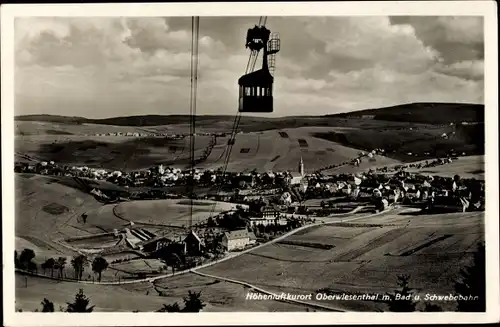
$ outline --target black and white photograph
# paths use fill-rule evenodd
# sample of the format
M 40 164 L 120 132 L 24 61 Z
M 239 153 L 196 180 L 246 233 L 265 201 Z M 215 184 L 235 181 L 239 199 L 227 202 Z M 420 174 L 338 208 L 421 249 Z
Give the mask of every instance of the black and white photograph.
M 155 312 L 155 320 L 167 325 L 189 318 L 195 322 L 209 312 L 225 316 L 244 312 L 249 323 L 257 313 L 281 313 L 279 321 L 295 322 L 285 313 L 299 313 L 306 325 L 321 315 L 324 323 L 335 323 L 339 313 L 355 322 L 365 313 L 411 313 L 444 322 L 444 314 L 469 313 L 471 321 L 498 321 L 498 137 L 496 5 L 487 1 L 425 2 L 405 8 L 403 3 L 331 3 L 259 4 L 231 3 L 182 7 L 178 4 L 123 5 L 59 5 L 53 10 L 43 5 L 9 5 L 2 8 L 2 133 L 2 163 L 4 266 L 4 305 L 9 313 L 9 325 L 34 325 L 64 317 L 64 326 L 83 323 L 63 313 L 89 313 L 89 325 L 101 314 L 122 312 L 127 319 L 99 323 L 117 325 L 152 323 L 138 318 Z

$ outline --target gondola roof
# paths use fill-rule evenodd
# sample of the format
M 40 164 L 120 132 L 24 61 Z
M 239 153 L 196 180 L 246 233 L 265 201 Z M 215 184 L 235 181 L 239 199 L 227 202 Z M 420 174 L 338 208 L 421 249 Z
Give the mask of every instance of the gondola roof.
M 262 86 L 270 84 L 272 84 L 274 80 L 273 76 L 271 74 L 268 69 L 260 69 L 260 70 L 247 74 L 243 76 L 238 80 L 238 84 L 241 86 Z

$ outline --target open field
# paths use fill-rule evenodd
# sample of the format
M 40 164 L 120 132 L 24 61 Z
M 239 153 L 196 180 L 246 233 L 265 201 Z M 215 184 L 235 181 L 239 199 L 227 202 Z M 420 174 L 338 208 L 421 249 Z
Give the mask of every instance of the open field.
M 24 312 L 42 308 L 40 303 L 45 297 L 54 303 L 56 310 L 61 306 L 66 307 L 66 303 L 73 299 L 79 288 L 83 289 L 85 294 L 89 297 L 92 305 L 96 305 L 94 312 L 130 312 L 136 310 L 143 312 L 155 311 L 161 308 L 163 304 L 172 304 L 177 301 L 182 307 L 183 302 L 182 298 L 187 295 L 188 291 L 201 291 L 202 299 L 207 304 L 203 311 L 209 312 L 226 311 L 230 312 L 241 311 L 265 312 L 274 311 L 284 312 L 305 311 L 306 307 L 275 301 L 247 301 L 245 297 L 249 289 L 243 286 L 216 280 L 192 274 L 183 275 L 157 281 L 153 284 L 145 283 L 111 286 L 62 282 L 36 277 L 28 277 L 16 274 L 16 309 L 22 308 Z M 161 291 L 163 296 L 158 295 Z
M 50 241 L 61 239 L 89 236 L 113 231 L 127 225 L 128 221 L 119 218 L 113 213 L 114 205 L 103 205 L 92 196 L 77 189 L 76 184 L 70 179 L 54 178 L 47 176 L 23 174 L 15 174 L 16 208 L 16 236 L 23 238 L 29 238 L 55 245 Z M 88 215 L 85 225 L 81 218 L 82 214 Z
M 32 121 L 21 121 L 15 120 L 15 135 L 50 135 L 54 136 L 58 135 L 62 136 L 79 135 L 83 136 L 88 135 L 107 133 L 125 133 L 144 132 L 141 127 L 125 126 L 102 125 L 87 123 L 79 124 L 75 124 L 60 122 L 61 123 L 54 122 Z
M 484 153 L 484 123 L 469 125 L 423 125 L 408 123 L 403 123 L 399 126 L 379 126 L 354 129 L 342 132 L 332 131 L 314 133 L 316 137 L 339 143 L 345 146 L 368 150 L 380 148 L 385 149 L 387 156 L 406 162 L 413 161 L 418 158 L 423 159 L 435 157 L 442 157 L 453 152 L 460 154 L 464 152 L 469 155 L 479 155 Z M 446 137 L 442 136 L 444 133 Z
M 116 214 L 124 219 L 139 223 L 148 223 L 164 225 L 179 226 L 187 225 L 191 214 L 190 209 L 190 204 L 189 200 L 172 200 L 147 200 L 124 202 L 116 205 L 115 210 Z M 205 200 L 199 201 L 194 201 L 192 221 L 194 223 L 200 222 L 209 218 L 214 203 L 216 203 L 215 208 L 213 213 L 216 214 L 220 212 L 227 211 L 236 208 L 235 204 Z
M 374 160 L 364 159 L 359 167 L 343 166 L 330 172 L 349 173 L 377 166 L 445 155 L 453 149 L 458 153 L 479 154 L 484 153 L 484 125 L 447 126 L 373 120 L 328 118 L 302 118 L 289 121 L 271 120 L 271 125 L 258 125 L 259 119 L 247 122 L 247 132 L 236 136 L 228 167 L 230 171 L 269 170 L 296 170 L 297 161 L 302 157 L 308 172 L 354 159 L 360 152 L 377 148 L 387 148 L 387 156 L 376 156 Z M 40 160 L 50 160 L 69 165 L 74 164 L 113 169 L 130 170 L 146 168 L 160 163 L 183 168 L 187 166 L 189 155 L 189 138 L 181 140 L 169 140 L 159 137 L 93 136 L 84 136 L 90 134 L 116 132 L 187 133 L 189 129 L 186 123 L 158 126 L 121 126 L 90 124 L 73 124 L 27 121 L 20 121 L 16 124 L 29 132 L 16 135 L 16 153 Z M 223 165 L 229 137 L 219 137 L 207 160 L 199 164 L 198 168 L 218 168 Z M 198 132 L 231 132 L 230 121 L 214 121 L 209 119 L 200 121 Z M 210 142 L 211 136 L 195 136 L 195 157 L 201 157 Z M 446 140 L 441 137 L 442 132 L 451 135 Z
M 411 273 L 410 286 L 422 293 L 448 294 L 453 291 L 454 282 L 460 270 L 469 260 L 477 242 L 484 241 L 484 213 L 459 213 L 440 215 L 409 216 L 403 211 L 397 210 L 381 216 L 357 220 L 350 225 L 348 222 L 335 225 L 317 227 L 300 232 L 286 239 L 291 241 L 312 242 L 333 245 L 331 249 L 321 249 L 298 245 L 273 244 L 216 265 L 201 269 L 204 273 L 236 279 L 278 291 L 294 290 L 302 292 L 314 292 L 322 288 L 327 288 L 334 292 L 383 293 L 396 288 L 397 275 Z M 372 310 L 380 307 L 380 303 L 362 303 L 353 301 L 348 303 L 335 303 L 351 310 Z M 454 310 L 451 302 L 445 309 Z
M 95 305 L 95 312 L 131 311 L 135 310 L 148 311 L 158 310 L 167 299 L 155 296 L 151 285 L 147 283 L 135 285 L 136 290 L 129 290 L 116 286 L 112 286 L 70 283 L 35 277 L 28 277 L 16 274 L 16 308 L 21 308 L 25 311 L 32 311 L 41 307 L 40 303 L 45 297 L 53 302 L 56 310 L 61 306 L 66 307 L 66 303 L 72 301 L 80 288 L 83 289 L 85 294 L 91 299 L 91 303 Z M 151 295 L 146 295 L 148 290 Z M 172 299 L 175 301 L 182 299 Z M 28 287 L 26 287 L 26 278 L 27 282 Z
M 87 230 L 83 229 L 76 223 L 81 214 L 98 208 L 102 205 L 91 196 L 71 187 L 69 187 L 53 181 L 51 178 L 42 176 L 16 174 L 15 183 L 16 217 L 16 236 L 22 238 L 26 239 L 40 247 L 48 249 L 58 248 L 58 245 L 51 241 L 68 237 L 83 236 L 98 233 L 103 231 L 95 228 Z
M 189 138 L 181 140 L 169 140 L 159 137 L 143 137 L 139 138 L 120 136 L 49 135 L 16 136 L 16 153 L 37 160 L 52 160 L 60 164 L 75 165 L 85 165 L 91 167 L 101 167 L 111 169 L 130 170 L 146 168 L 161 163 L 166 165 L 184 168 L 188 164 L 189 154 Z M 303 127 L 294 129 L 275 130 L 238 134 L 231 152 L 228 171 L 249 171 L 255 169 L 259 171 L 280 170 L 295 170 L 301 156 L 304 161 L 306 172 L 310 172 L 326 166 L 352 160 L 358 156 L 359 150 L 347 147 L 312 136 L 315 132 L 336 130 L 343 131 L 351 128 L 333 127 Z M 229 137 L 219 137 L 216 144 L 205 162 L 198 164 L 198 168 L 218 168 L 223 166 Z M 195 136 L 195 157 L 200 157 L 209 144 L 211 137 L 205 136 Z M 377 164 L 397 163 L 397 161 L 377 155 Z M 287 137 L 282 137 L 279 133 L 286 133 Z
M 74 165 L 85 165 L 90 167 L 114 169 L 127 171 L 141 169 L 161 164 L 185 167 L 189 162 L 189 138 L 178 140 L 167 139 L 163 137 L 143 137 L 109 136 L 58 135 L 30 135 L 28 136 L 16 136 L 15 141 L 15 151 L 19 154 L 25 155 L 39 160 L 54 161 L 59 164 Z M 197 136 L 195 144 L 195 157 L 200 157 L 209 144 L 211 137 L 205 136 Z
M 296 172 L 299 159 L 303 158 L 306 174 L 328 165 L 339 164 L 356 158 L 359 154 L 359 150 L 343 146 L 339 144 L 313 137 L 312 134 L 319 131 L 332 130 L 344 130 L 348 128 L 334 127 L 302 127 L 293 129 L 274 130 L 244 134 L 238 134 L 231 152 L 228 168 L 231 171 L 250 171 L 254 169 L 258 171 L 282 171 L 287 170 Z M 218 138 L 217 143 L 207 160 L 199 167 L 216 169 L 223 166 L 226 154 L 228 138 Z M 378 163 L 397 163 L 398 161 L 379 156 Z

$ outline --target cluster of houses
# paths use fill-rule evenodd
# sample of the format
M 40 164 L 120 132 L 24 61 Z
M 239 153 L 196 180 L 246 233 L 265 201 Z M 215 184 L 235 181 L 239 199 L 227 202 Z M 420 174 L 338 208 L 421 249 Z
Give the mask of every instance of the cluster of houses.
M 106 136 L 117 136 L 138 137 L 162 137 L 175 140 L 183 139 L 187 136 L 183 134 L 177 134 L 155 133 L 133 132 L 110 132 L 106 133 L 86 134 L 84 135 L 86 136 L 97 136 L 101 137 Z
M 156 133 L 148 132 L 150 133 L 142 132 L 108 132 L 106 133 L 85 134 L 85 136 L 100 136 L 98 137 L 107 136 L 116 136 L 139 137 L 163 137 L 169 139 L 176 140 L 183 139 L 190 134 L 174 134 L 160 133 Z M 194 136 L 211 136 L 224 137 L 229 133 L 195 133 Z
M 331 196 L 347 196 L 355 199 L 371 197 L 380 195 L 390 201 L 395 201 L 413 198 L 418 198 L 426 202 L 429 197 L 447 196 L 445 190 L 452 191 L 453 180 L 434 179 L 418 174 L 407 174 L 404 169 L 430 167 L 452 163 L 454 158 L 438 159 L 421 163 L 394 166 L 390 168 L 386 167 L 358 174 L 343 174 L 326 176 L 319 173 L 305 175 L 304 164 L 301 157 L 296 172 L 273 172 L 259 173 L 255 171 L 243 173 L 231 173 L 227 172 L 223 175 L 222 170 L 184 170 L 160 165 L 150 169 L 132 172 L 112 171 L 87 167 L 65 166 L 60 166 L 52 161 L 35 163 L 17 163 L 14 171 L 52 175 L 79 177 L 84 177 L 97 180 L 104 180 L 122 186 L 165 186 L 192 183 L 209 186 L 218 184 L 225 186 L 226 191 L 217 190 L 217 194 L 208 193 L 204 197 L 222 201 L 249 203 L 260 200 L 264 197 L 276 199 L 275 203 L 288 206 L 306 199 L 323 198 Z M 469 181 L 462 181 L 458 188 L 460 190 L 471 188 Z M 477 194 L 478 187 L 472 187 Z M 475 180 L 472 184 L 481 183 Z
M 425 162 L 405 164 L 406 165 L 395 165 L 391 167 L 379 167 L 375 168 L 375 171 L 386 172 L 395 172 L 403 170 L 410 168 L 414 168 L 418 169 L 425 168 L 435 167 L 452 163 L 453 162 L 459 158 L 453 157 L 449 157 L 447 158 L 438 158 L 434 160 L 426 160 Z
M 146 253 L 155 254 L 166 248 L 175 249 L 176 252 L 182 255 L 191 255 L 196 256 L 207 252 L 208 248 L 207 240 L 193 229 L 181 234 L 165 236 L 157 236 L 143 229 L 137 229 L 132 226 L 125 228 L 122 232 L 115 231 L 116 236 L 121 238 L 121 243 L 125 244 L 130 248 Z M 223 232 L 218 238 L 224 252 L 225 251 L 234 251 L 244 249 L 257 243 L 257 236 L 252 232 L 245 228 L 236 230 Z

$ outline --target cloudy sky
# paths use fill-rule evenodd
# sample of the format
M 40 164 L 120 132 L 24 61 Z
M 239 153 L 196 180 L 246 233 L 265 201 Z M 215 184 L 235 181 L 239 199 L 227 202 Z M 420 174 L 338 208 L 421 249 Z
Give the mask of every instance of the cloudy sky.
M 319 115 L 413 102 L 456 102 L 483 103 L 484 83 L 484 52 L 483 19 L 479 17 L 269 17 L 267 27 L 281 35 L 282 48 L 277 57 L 275 80 L 275 116 L 298 115 Z M 121 18 L 17 18 L 15 22 L 15 69 L 16 115 L 40 113 L 98 118 L 127 115 L 154 114 L 189 114 L 191 27 L 191 18 Z M 234 114 L 237 109 L 237 79 L 244 73 L 249 54 L 244 46 L 246 30 L 258 22 L 258 17 L 202 17 L 200 21 L 198 114 Z

